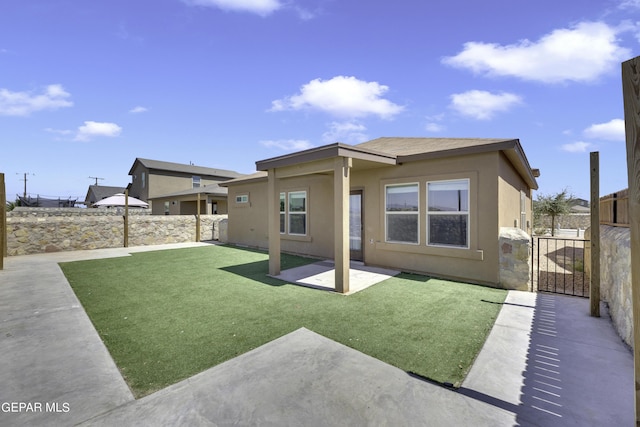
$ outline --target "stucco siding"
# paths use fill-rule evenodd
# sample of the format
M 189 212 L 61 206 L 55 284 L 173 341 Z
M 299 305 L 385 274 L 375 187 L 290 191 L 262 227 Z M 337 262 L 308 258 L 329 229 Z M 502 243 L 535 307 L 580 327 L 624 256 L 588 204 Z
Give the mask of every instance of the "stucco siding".
M 499 208 L 499 214 L 498 219 L 500 227 L 511 227 L 520 228 L 531 236 L 532 218 L 532 213 L 531 190 L 520 176 L 506 157 L 502 153 L 499 157 L 499 200 L 498 204 Z M 526 218 L 523 229 L 521 217 L 521 192 L 525 193 L 525 206 Z
M 375 265 L 481 283 L 494 284 L 498 282 L 497 213 L 497 153 L 487 153 L 479 155 L 421 161 L 395 166 L 357 171 L 352 174 L 351 188 L 362 188 L 364 192 L 364 259 L 366 264 Z M 470 184 L 469 249 L 428 246 L 426 242 L 427 215 L 426 196 L 428 181 L 468 179 Z M 417 244 L 385 243 L 385 185 L 411 182 L 419 183 L 419 240 Z

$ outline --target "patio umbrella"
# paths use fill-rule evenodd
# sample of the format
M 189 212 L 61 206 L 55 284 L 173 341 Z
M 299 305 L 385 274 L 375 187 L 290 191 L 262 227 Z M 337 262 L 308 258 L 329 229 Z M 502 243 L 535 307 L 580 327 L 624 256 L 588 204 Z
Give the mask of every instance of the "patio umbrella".
M 119 193 L 112 196 L 103 199 L 93 204 L 93 207 L 125 207 L 125 196 L 123 193 Z M 128 203 L 129 207 L 135 207 L 148 208 L 148 203 L 133 197 L 129 196 L 128 199 Z

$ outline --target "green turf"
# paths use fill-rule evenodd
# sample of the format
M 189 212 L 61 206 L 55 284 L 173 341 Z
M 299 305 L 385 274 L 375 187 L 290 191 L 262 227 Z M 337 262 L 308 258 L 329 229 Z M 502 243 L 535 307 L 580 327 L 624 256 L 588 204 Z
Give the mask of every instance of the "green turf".
M 402 274 L 355 294 L 347 296 L 293 285 L 268 277 L 268 254 L 225 245 L 138 253 L 129 257 L 62 263 L 63 271 L 135 395 L 141 397 L 264 344 L 299 328 L 303 327 L 405 370 L 438 382 L 460 383 L 480 350 L 506 296 L 507 291 L 407 274 Z M 282 255 L 282 270 L 314 261 L 306 258 Z

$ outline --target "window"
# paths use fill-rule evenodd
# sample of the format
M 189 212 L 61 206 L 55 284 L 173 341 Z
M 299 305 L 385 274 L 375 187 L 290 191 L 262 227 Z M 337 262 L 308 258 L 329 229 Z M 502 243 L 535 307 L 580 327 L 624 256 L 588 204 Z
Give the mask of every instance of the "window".
M 527 219 L 526 212 L 526 194 L 523 190 L 520 193 L 520 227 L 523 231 L 527 231 L 526 217 Z
M 411 243 L 415 244 L 419 243 L 418 235 L 419 233 L 419 192 L 417 183 L 410 184 L 392 185 L 385 186 L 385 208 L 386 242 L 405 243 Z
M 199 188 L 201 184 L 201 177 L 199 176 L 194 176 L 196 175 L 192 176 L 192 188 Z
M 236 203 L 248 203 L 249 199 L 249 197 L 247 194 L 243 194 L 241 195 L 236 195 Z
M 307 202 L 306 204 L 307 195 L 306 191 L 288 192 L 288 211 L 289 216 L 288 227 L 289 234 L 302 235 L 306 235 L 307 217 Z
M 144 189 L 146 185 L 146 174 L 147 173 L 143 172 L 141 174 L 141 187 Z
M 283 193 L 280 193 L 280 233 L 283 234 L 286 232 L 285 226 L 286 222 L 286 195 L 283 191 Z
M 165 201 L 164 204 L 164 213 L 165 215 L 169 215 L 170 213 L 170 203 L 169 201 Z
M 444 181 L 427 182 L 427 195 L 428 211 L 427 215 L 428 245 L 451 246 L 468 248 L 469 202 L 469 179 Z

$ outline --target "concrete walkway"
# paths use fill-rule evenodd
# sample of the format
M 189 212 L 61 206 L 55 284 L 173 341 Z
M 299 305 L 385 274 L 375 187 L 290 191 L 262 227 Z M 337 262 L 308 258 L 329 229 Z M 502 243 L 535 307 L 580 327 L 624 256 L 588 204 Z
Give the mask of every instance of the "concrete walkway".
M 601 319 L 588 317 L 589 300 L 553 295 L 510 292 L 490 335 L 461 389 L 457 392 L 412 377 L 400 370 L 303 328 L 142 399 L 135 401 L 108 353 L 58 267 L 57 262 L 101 257 L 124 256 L 132 252 L 185 246 L 150 247 L 62 253 L 7 258 L 0 281 L 0 425 L 72 425 L 77 424 L 115 426 L 142 425 L 177 425 L 360 426 L 364 425 L 443 426 L 589 426 L 634 424 L 633 357 L 614 332 L 603 306 Z M 21 404 L 32 405 L 16 413 Z

